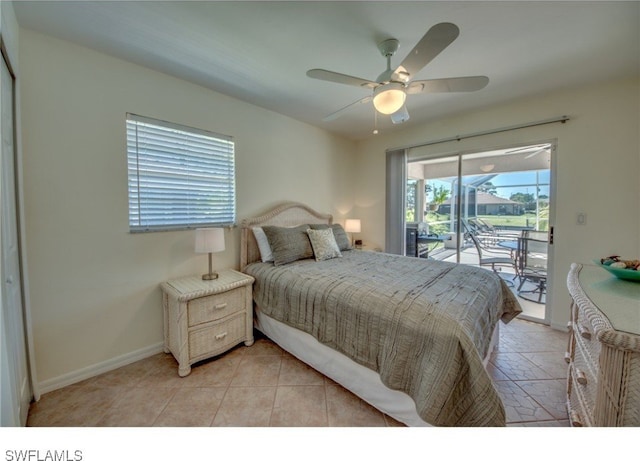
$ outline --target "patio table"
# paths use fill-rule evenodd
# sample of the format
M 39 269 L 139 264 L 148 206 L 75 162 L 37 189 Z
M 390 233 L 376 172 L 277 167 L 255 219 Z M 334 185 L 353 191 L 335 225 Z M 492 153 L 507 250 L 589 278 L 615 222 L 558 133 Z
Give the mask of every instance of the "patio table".
M 427 248 L 423 256 L 428 258 L 429 253 L 429 249 L 428 244 L 436 242 L 436 244 L 432 250 L 436 249 L 438 244 L 451 239 L 451 236 L 445 235 L 430 234 L 428 235 L 418 235 L 417 238 L 416 253 L 416 257 L 422 257 L 419 250 L 418 245 L 422 243 L 423 244 L 427 244 L 426 247 Z

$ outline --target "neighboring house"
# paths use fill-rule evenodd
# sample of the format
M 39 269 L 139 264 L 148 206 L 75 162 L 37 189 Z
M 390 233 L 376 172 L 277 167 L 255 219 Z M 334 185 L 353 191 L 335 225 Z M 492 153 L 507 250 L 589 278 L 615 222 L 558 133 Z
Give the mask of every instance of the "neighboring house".
M 467 204 L 469 212 L 469 216 L 486 215 L 521 215 L 525 213 L 524 204 L 484 192 L 469 193 Z M 444 214 L 450 213 L 451 209 L 451 197 L 441 204 L 438 211 Z

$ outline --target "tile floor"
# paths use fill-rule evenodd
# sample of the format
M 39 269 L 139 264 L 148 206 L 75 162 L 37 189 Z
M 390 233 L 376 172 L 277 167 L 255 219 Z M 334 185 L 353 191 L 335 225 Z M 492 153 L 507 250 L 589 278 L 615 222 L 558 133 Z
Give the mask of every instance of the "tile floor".
M 30 410 L 27 426 L 52 426 L 183 427 L 192 426 L 273 427 L 359 427 L 396 426 L 400 424 L 372 407 L 338 385 L 296 359 L 266 338 L 259 335 L 251 348 L 240 345 L 222 356 L 197 364 L 187 378 L 178 378 L 177 365 L 172 355 L 163 353 L 73 385 L 45 394 Z M 517 319 L 506 325 L 501 325 L 500 342 L 490 361 L 488 369 L 505 404 L 508 426 L 568 426 L 565 404 L 565 386 L 566 364 L 563 359 L 568 334 L 531 322 Z

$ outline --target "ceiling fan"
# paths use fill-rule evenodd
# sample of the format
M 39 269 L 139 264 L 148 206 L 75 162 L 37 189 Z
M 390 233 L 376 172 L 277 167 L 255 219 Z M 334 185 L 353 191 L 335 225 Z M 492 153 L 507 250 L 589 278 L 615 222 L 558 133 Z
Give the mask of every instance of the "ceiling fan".
M 468 92 L 480 90 L 488 84 L 489 80 L 487 76 L 476 76 L 421 80 L 412 80 L 415 75 L 458 37 L 460 29 L 453 23 L 440 23 L 432 26 L 396 69 L 391 69 L 391 58 L 399 48 L 399 40 L 392 38 L 382 42 L 377 46 L 381 53 L 387 60 L 387 69 L 374 81 L 322 69 L 312 69 L 307 72 L 307 76 L 326 81 L 360 87 L 372 90 L 372 94 L 360 99 L 325 117 L 323 121 L 331 121 L 355 106 L 373 101 L 374 108 L 381 114 L 390 115 L 393 123 L 401 123 L 410 119 L 405 104 L 407 95 L 425 93 Z

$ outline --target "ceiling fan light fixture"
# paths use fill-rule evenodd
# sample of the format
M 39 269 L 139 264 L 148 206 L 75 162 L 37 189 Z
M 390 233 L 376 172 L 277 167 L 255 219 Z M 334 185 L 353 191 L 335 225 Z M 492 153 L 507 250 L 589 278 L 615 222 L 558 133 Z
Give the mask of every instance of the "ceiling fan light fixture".
M 405 104 L 403 107 L 391 115 L 390 117 L 393 124 L 400 124 L 405 122 L 409 120 L 410 117 L 408 111 Z
M 383 114 L 389 115 L 394 113 L 403 107 L 406 99 L 406 93 L 403 84 L 394 82 L 388 84 L 379 86 L 374 90 L 373 103 L 377 111 Z

